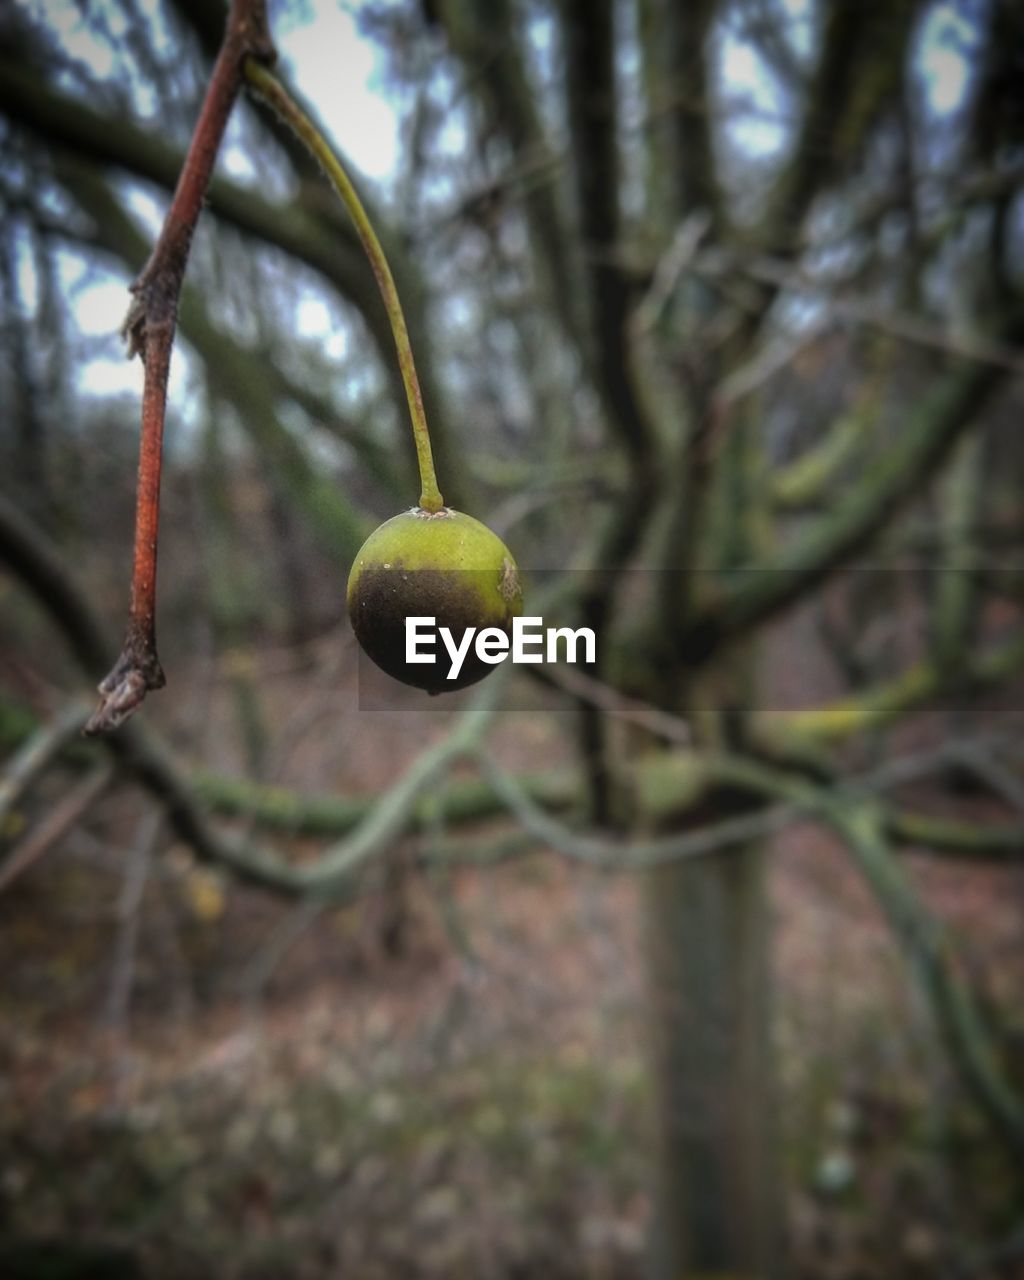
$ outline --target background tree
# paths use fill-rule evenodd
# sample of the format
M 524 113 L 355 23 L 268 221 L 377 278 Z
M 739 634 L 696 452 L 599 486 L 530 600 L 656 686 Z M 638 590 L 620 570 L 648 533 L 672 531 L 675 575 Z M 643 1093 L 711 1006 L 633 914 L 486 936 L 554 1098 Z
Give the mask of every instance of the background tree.
M 1020 292 L 1021 12 L 1006 0 L 966 13 L 910 0 L 790 6 L 770 0 L 437 3 L 359 6 L 359 21 L 386 49 L 406 140 L 387 207 L 373 208 L 407 312 L 446 497 L 513 541 L 520 565 L 560 571 L 559 618 L 593 626 L 600 640 L 593 670 L 550 677 L 577 711 L 562 775 L 521 779 L 496 763 L 485 742 L 503 686 L 496 676 L 372 807 L 337 796 L 284 796 L 260 786 L 272 730 L 244 662 L 232 683 L 249 779 L 194 773 L 169 754 L 145 715 L 99 749 L 149 790 L 197 856 L 277 892 L 319 899 L 349 894 L 369 865 L 423 817 L 426 792 L 440 784 L 449 825 L 507 811 L 524 835 L 572 857 L 642 874 L 660 1137 L 655 1275 L 775 1273 L 783 1232 L 770 1027 L 771 989 L 763 836 L 808 814 L 839 836 L 905 948 L 967 1091 L 1019 1171 L 1024 1115 L 998 1027 L 899 858 L 902 847 L 996 859 L 1021 850 L 1020 825 L 973 826 L 937 807 L 909 808 L 901 786 L 963 769 L 1018 801 L 1020 782 L 987 691 L 1011 684 L 1024 656 L 1019 627 L 1020 451 L 1014 429 L 1024 321 Z M 306 154 L 265 112 L 237 109 L 226 146 L 250 168 L 220 165 L 181 299 L 180 340 L 189 357 L 185 452 L 206 491 L 199 521 L 213 644 L 233 647 L 257 628 L 302 641 L 339 616 L 344 571 L 370 524 L 416 496 L 388 321 L 352 229 Z M 18 9 L 6 14 L 0 88 L 7 158 L 3 166 L 6 431 L 0 554 L 61 625 L 90 680 L 114 658 L 100 617 L 118 606 L 121 562 L 74 575 L 51 544 L 82 547 L 128 510 L 96 511 L 105 469 L 131 469 L 130 450 L 68 377 L 89 351 L 67 300 L 67 268 L 133 275 L 147 258 L 153 219 L 174 184 L 225 18 L 216 6 L 175 0 L 156 15 L 125 1 L 81 19 L 116 56 L 109 76 L 70 56 L 47 24 Z M 818 647 L 834 696 L 804 707 L 782 706 L 779 647 L 802 633 Z M 259 564 L 246 557 L 237 512 L 244 479 L 266 506 Z M 950 101 L 927 88 L 936 50 L 956 37 L 964 81 Z M 950 709 L 928 750 L 905 757 L 897 729 L 935 705 Z M 314 298 L 349 339 L 345 356 L 296 322 Z M 50 727 L 29 738 L 8 772 L 16 780 L 66 741 Z M 335 840 L 311 863 L 271 845 L 276 827 Z M 143 91 L 159 103 L 159 126 L 138 113 Z M 477 763 L 474 781 L 448 779 L 463 758 Z M 222 826 L 220 814 L 247 817 L 247 834 Z M 11 704 L 9 738 L 30 732 Z

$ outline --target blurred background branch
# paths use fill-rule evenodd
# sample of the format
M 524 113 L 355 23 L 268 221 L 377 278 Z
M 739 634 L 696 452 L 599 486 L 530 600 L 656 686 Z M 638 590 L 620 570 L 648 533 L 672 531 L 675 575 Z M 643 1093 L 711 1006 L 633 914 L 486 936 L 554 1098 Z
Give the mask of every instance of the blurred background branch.
M 0 1017 L 0 1131 L 13 1155 L 0 1172 L 0 1272 L 36 1275 L 42 1244 L 85 1267 L 94 1245 L 135 1274 L 335 1275 L 780 1275 L 884 1277 L 996 1272 L 1019 1224 L 1024 1053 L 1018 996 L 1023 952 L 1020 718 L 1024 538 L 1021 13 L 1012 3 L 632 0 L 613 4 L 429 0 L 270 7 L 285 76 L 349 165 L 385 246 L 408 320 L 445 499 L 501 528 L 547 621 L 597 630 L 598 662 L 500 673 L 469 697 L 408 701 L 361 665 L 345 619 L 344 578 L 367 529 L 417 498 L 402 386 L 372 272 L 318 168 L 274 119 L 239 100 L 193 244 L 168 392 L 160 643 L 183 685 L 108 743 L 80 741 L 81 698 L 107 667 L 128 559 L 140 380 L 116 347 L 127 283 L 150 256 L 226 26 L 224 4 L 105 2 L 8 7 L 0 20 L 0 399 L 0 950 L 7 979 Z

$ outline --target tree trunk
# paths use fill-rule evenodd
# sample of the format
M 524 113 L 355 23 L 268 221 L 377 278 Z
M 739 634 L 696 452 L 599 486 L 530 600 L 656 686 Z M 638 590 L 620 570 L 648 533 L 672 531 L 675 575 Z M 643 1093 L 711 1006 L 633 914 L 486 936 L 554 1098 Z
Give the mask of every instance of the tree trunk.
M 770 982 L 763 850 L 756 846 L 660 867 L 648 876 L 646 912 L 655 1066 L 658 1157 L 652 1268 L 653 1280 L 679 1280 L 684 1276 L 770 1277 L 780 1272 L 781 1202 L 775 1159 L 775 1107 L 769 1025 Z

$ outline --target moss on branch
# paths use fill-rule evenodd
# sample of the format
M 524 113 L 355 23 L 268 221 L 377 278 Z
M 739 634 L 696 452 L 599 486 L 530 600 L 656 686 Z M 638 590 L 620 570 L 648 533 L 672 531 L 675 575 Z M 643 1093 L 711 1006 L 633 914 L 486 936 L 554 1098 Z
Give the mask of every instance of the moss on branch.
M 750 633 L 805 597 L 841 567 L 867 548 L 946 460 L 956 441 L 976 422 L 1005 378 L 1005 370 L 991 363 L 961 358 L 912 416 L 896 440 L 830 513 L 822 517 L 774 559 L 752 565 L 697 612 L 684 643 L 685 655 L 693 661 L 706 661 L 720 646 Z M 1009 315 L 996 336 L 1003 342 L 1014 343 L 1024 338 L 1024 307 Z

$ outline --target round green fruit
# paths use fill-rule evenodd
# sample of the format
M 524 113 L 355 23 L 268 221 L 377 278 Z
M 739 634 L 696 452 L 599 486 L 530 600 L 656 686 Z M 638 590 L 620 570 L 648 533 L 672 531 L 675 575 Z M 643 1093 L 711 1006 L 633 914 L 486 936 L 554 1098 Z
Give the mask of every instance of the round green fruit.
M 456 690 L 477 682 L 495 668 L 478 657 L 472 644 L 456 679 L 447 679 L 450 664 L 439 630 L 447 627 L 458 644 L 467 628 L 496 627 L 511 635 L 512 620 L 522 612 L 522 594 L 516 564 L 502 540 L 484 525 L 466 514 L 446 507 L 434 513 L 416 507 L 386 521 L 370 535 L 356 556 L 349 578 L 347 592 L 348 612 L 359 644 L 376 665 L 393 678 L 432 693 Z M 411 664 L 406 661 L 406 622 L 407 617 L 433 617 L 438 631 L 434 663 Z

